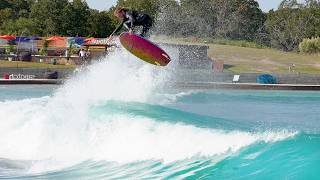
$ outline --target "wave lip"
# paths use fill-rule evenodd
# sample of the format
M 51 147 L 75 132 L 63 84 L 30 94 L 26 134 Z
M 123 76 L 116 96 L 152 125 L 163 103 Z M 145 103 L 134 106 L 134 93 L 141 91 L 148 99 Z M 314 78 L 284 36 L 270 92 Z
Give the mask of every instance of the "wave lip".
M 233 154 L 244 148 L 256 143 L 271 143 L 289 138 L 294 136 L 298 133 L 289 131 L 271 132 L 253 133 L 238 131 L 227 131 L 215 129 L 207 129 L 178 123 L 174 124 L 165 122 L 159 122 L 148 119 L 133 117 L 129 118 L 126 116 L 119 116 L 110 118 L 107 123 L 94 128 L 93 132 L 98 133 L 92 137 L 101 137 L 90 142 L 94 142 L 92 146 L 99 147 L 91 154 L 96 154 L 95 160 L 102 160 L 119 162 L 123 163 L 155 159 L 164 162 L 171 162 L 178 161 L 195 157 L 211 157 L 229 154 Z

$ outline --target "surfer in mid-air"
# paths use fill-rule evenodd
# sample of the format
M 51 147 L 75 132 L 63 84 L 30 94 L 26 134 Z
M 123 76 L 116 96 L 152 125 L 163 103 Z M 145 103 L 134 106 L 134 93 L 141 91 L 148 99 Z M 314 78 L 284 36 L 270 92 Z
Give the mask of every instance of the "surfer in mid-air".
M 122 46 L 131 53 L 142 60 L 151 64 L 159 66 L 166 66 L 171 60 L 168 54 L 163 50 L 155 44 L 150 41 L 146 38 L 142 37 L 146 37 L 147 33 L 152 26 L 152 20 L 150 16 L 146 14 L 140 13 L 136 11 L 130 10 L 126 8 L 118 8 L 114 11 L 114 15 L 122 22 L 109 37 L 108 41 L 112 39 L 112 36 L 120 30 L 124 26 L 130 31 L 119 34 L 119 40 Z M 134 33 L 134 27 L 141 26 L 143 31 L 138 35 Z
M 133 28 L 137 26 L 142 26 L 142 31 L 140 34 L 140 36 L 145 37 L 147 33 L 152 26 L 152 20 L 150 16 L 146 14 L 141 13 L 136 11 L 125 8 L 118 8 L 114 11 L 114 15 L 120 20 L 121 20 L 121 24 L 116 28 L 113 34 L 119 32 L 124 25 L 127 29 L 128 29 L 130 33 L 133 33 Z

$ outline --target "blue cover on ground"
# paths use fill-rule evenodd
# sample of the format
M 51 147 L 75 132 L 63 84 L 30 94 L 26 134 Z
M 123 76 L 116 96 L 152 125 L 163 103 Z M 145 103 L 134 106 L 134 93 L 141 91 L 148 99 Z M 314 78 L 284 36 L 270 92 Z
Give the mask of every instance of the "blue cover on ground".
M 80 37 L 76 37 L 75 39 L 75 43 L 79 45 L 81 45 L 85 43 L 84 38 Z
M 31 39 L 28 37 L 16 37 L 15 41 L 18 43 L 23 42 L 29 42 Z
M 277 84 L 277 82 L 276 78 L 269 74 L 265 74 L 257 76 L 257 83 L 262 84 Z

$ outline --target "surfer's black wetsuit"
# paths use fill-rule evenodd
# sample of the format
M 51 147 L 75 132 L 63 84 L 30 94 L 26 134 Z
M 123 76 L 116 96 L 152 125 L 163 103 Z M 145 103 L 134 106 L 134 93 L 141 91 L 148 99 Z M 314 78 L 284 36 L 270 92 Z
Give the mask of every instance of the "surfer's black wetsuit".
M 122 27 L 124 26 L 129 30 L 136 26 L 143 26 L 142 32 L 141 32 L 140 36 L 144 37 L 149 30 L 152 26 L 152 20 L 150 16 L 146 14 L 139 13 L 136 11 L 132 11 L 130 10 L 125 12 L 125 17 L 122 21 L 120 25 L 116 28 L 115 33 L 116 33 L 121 30 Z

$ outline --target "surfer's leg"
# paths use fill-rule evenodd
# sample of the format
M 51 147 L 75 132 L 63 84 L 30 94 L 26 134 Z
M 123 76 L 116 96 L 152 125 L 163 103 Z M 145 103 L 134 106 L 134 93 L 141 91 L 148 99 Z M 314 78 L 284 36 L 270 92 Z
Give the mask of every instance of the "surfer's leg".
M 143 24 L 143 28 L 141 33 L 140 36 L 145 37 L 148 32 L 152 26 L 152 22 L 151 18 L 146 18 Z
M 141 32 L 140 36 L 145 37 L 150 28 L 146 26 L 143 26 L 142 32 Z

